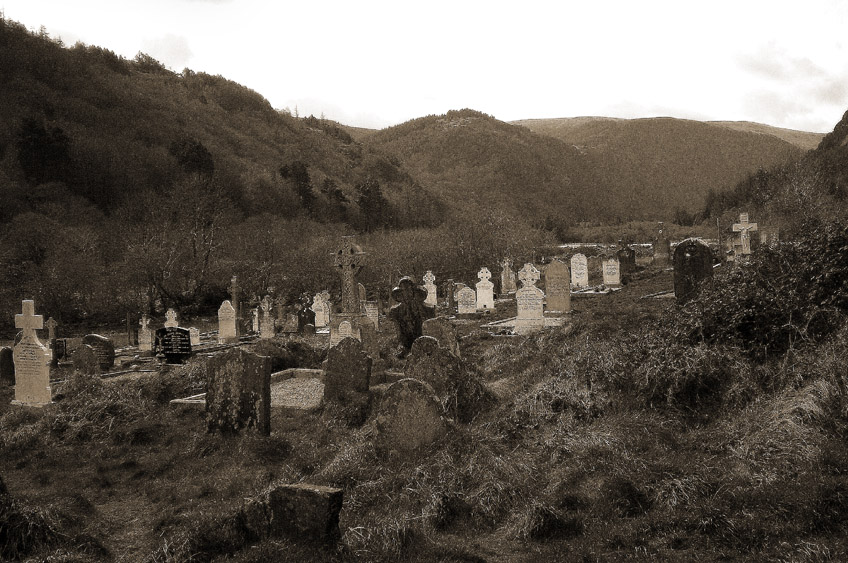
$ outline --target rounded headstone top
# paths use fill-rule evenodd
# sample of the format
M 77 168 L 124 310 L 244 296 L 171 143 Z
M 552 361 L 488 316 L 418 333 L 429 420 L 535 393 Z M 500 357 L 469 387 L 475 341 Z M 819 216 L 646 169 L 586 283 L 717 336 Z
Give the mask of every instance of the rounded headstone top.
M 377 433 L 376 444 L 377 450 L 385 454 L 410 454 L 424 449 L 440 439 L 447 433 L 448 423 L 442 415 L 442 409 L 439 400 L 431 386 L 424 382 L 414 379 L 407 378 L 398 381 L 389 386 L 381 400 L 375 421 Z

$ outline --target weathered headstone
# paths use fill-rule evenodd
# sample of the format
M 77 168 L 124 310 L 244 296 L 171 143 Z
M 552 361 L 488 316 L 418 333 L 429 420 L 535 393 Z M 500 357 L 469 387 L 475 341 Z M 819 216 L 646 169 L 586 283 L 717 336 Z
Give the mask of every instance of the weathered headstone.
M 272 310 L 272 302 L 270 296 L 266 295 L 261 304 L 261 309 L 262 311 L 260 325 L 260 339 L 269 339 L 274 338 L 276 332 L 275 329 L 275 321 Z
M 252 310 L 252 332 L 258 334 L 260 330 L 260 312 L 258 307 Z
M 151 352 L 153 349 L 153 333 L 149 328 L 150 318 L 145 314 L 143 314 L 139 322 L 140 327 L 138 339 L 139 341 L 139 352 Z
M 311 308 L 315 315 L 314 324 L 315 328 L 324 328 L 330 323 L 330 305 L 321 293 L 319 293 L 314 296 Z
M 589 286 L 589 281 L 587 260 L 586 256 L 580 253 L 577 253 L 571 257 L 571 285 L 575 288 L 585 288 Z
M 516 292 L 517 315 L 515 320 L 514 333 L 519 334 L 525 334 L 544 328 L 544 292 L 535 286 L 536 282 L 540 279 L 540 274 L 537 268 L 531 263 L 526 263 L 519 273 L 519 279 L 522 283 L 522 287 Z
M 567 266 L 562 262 L 555 259 L 549 264 L 545 270 L 545 292 L 547 300 L 547 310 L 553 312 L 567 312 L 571 310 L 570 279 L 570 274 Z
M 163 326 L 167 328 L 174 327 L 178 327 L 179 325 L 177 318 L 177 313 L 173 308 L 169 308 L 166 312 L 166 320 Z
M 616 256 L 619 262 L 620 271 L 623 273 L 630 273 L 636 271 L 636 254 L 634 249 L 620 240 L 619 243 L 619 249 L 616 254 Z
M 442 316 L 427 320 L 422 323 L 422 336 L 427 336 L 435 338 L 442 347 L 446 348 L 457 357 L 461 357 L 459 344 L 456 329 L 447 317 Z
M 115 347 L 111 340 L 103 336 L 95 334 L 90 334 L 83 337 L 82 342 L 83 346 L 87 345 L 92 347 L 97 356 L 100 369 L 107 371 L 111 369 L 114 365 L 115 357 Z
M 190 327 L 189 329 L 190 339 L 191 347 L 200 346 L 201 342 L 199 329 L 195 327 Z
M 673 258 L 674 268 L 674 290 L 677 301 L 682 303 L 694 296 L 699 285 L 703 280 L 713 278 L 713 259 L 712 252 L 708 246 L 697 239 L 689 238 L 679 243 L 675 249 Z
M 457 313 L 463 315 L 474 314 L 477 310 L 477 299 L 476 292 L 469 287 L 465 286 L 456 291 L 457 305 Z
M 619 287 L 621 284 L 619 261 L 616 259 L 612 259 L 608 260 L 604 260 L 602 266 L 603 282 L 606 287 Z
M 229 300 L 224 300 L 219 308 L 218 313 L 219 326 L 218 331 L 218 343 L 225 344 L 238 342 L 236 323 L 236 316 L 235 309 Z
M 355 397 L 359 394 L 368 394 L 372 363 L 372 358 L 368 356 L 361 342 L 354 338 L 346 337 L 336 346 L 330 349 L 328 353 L 324 378 L 324 400 L 343 402 L 348 398 Z
M 476 283 L 476 309 L 481 310 L 492 310 L 495 308 L 494 301 L 494 285 L 490 280 L 492 275 L 488 268 L 484 267 L 477 274 L 480 281 Z
M 361 309 L 360 309 L 363 313 L 365 309 L 362 309 L 364 303 L 367 299 L 367 292 L 366 287 L 361 282 L 357 284 L 358 291 L 359 301 Z
M 13 385 L 15 384 L 15 369 L 13 357 L 13 350 L 9 347 L 0 347 L 0 384 Z
M 267 509 L 262 509 L 261 513 L 265 514 L 269 522 L 270 537 L 284 537 L 300 542 L 306 541 L 327 544 L 335 543 L 340 538 L 339 518 L 343 503 L 343 489 L 303 483 L 274 486 L 267 493 Z
M 270 392 L 271 358 L 254 354 L 239 348 L 233 348 L 214 356 L 207 363 L 206 418 L 208 431 L 236 432 L 244 428 L 252 427 L 264 435 L 270 435 L 270 409 L 271 397 Z
M 741 213 L 739 216 L 739 223 L 732 225 L 733 232 L 739 232 L 739 245 L 741 249 L 739 253 L 743 255 L 751 255 L 751 246 L 750 233 L 759 229 L 757 223 L 749 223 L 749 217 L 747 213 Z
M 380 455 L 402 454 L 407 455 L 421 452 L 446 435 L 449 427 L 443 415 L 442 406 L 432 387 L 425 382 L 409 378 L 392 383 L 382 396 L 375 420 L 376 431 L 375 448 Z
M 356 276 L 363 266 L 365 253 L 353 242 L 353 237 L 342 237 L 343 241 L 342 247 L 334 254 L 334 265 L 341 278 L 341 312 L 332 316 L 330 324 L 330 340 L 329 344 L 331 348 L 339 344 L 345 336 L 340 335 L 339 326 L 346 321 L 350 327 L 351 337 L 360 339 L 359 323 L 365 316 L 363 312 L 363 306 Z
M 157 330 L 155 334 L 155 350 L 157 354 L 162 354 L 167 364 L 178 364 L 182 363 L 192 355 L 192 349 L 189 331 L 181 327 L 164 327 Z
M 514 293 L 517 289 L 516 280 L 516 275 L 512 268 L 512 262 L 509 258 L 504 258 L 502 265 L 500 294 L 504 297 L 510 293 Z
M 303 333 L 306 325 L 312 325 L 314 328 L 315 322 L 315 314 L 308 303 L 303 303 L 297 312 L 298 326 L 298 332 Z
M 389 317 L 397 324 L 399 342 L 408 350 L 416 338 L 421 336 L 421 325 L 423 321 L 435 317 L 435 308 L 425 304 L 426 292 L 422 287 L 418 286 L 408 277 L 403 277 L 392 291 L 392 296 L 398 303 L 389 311 Z
M 339 323 L 338 328 L 338 333 L 340 341 L 346 338 L 354 338 L 353 333 L 352 325 L 350 321 L 344 320 Z
M 49 366 L 51 359 L 51 353 L 38 339 L 35 331 L 43 328 L 43 316 L 34 314 L 34 301 L 25 299 L 22 303 L 22 313 L 15 316 L 15 324 L 16 328 L 22 329 L 22 337 L 19 343 L 15 345 L 13 352 L 13 360 L 15 368 L 15 404 L 34 406 L 42 406 L 51 402 L 52 398 L 49 376 Z
M 425 300 L 425 304 L 435 307 L 437 304 L 437 288 L 434 282 L 436 279 L 434 274 L 428 270 L 423 277 L 424 287 L 427 292 L 427 296 Z
M 443 289 L 443 293 L 445 296 L 445 306 L 449 314 L 452 314 L 456 306 L 455 293 L 455 283 L 453 279 L 448 279 L 442 285 Z
M 379 303 L 376 301 L 366 301 L 364 305 L 365 311 L 366 316 L 370 319 L 374 326 L 375 331 L 380 332 L 379 315 Z
M 239 319 L 241 318 L 240 314 L 239 289 L 237 277 L 234 275 L 231 280 L 231 284 L 229 288 L 231 296 L 230 303 L 234 311 L 234 315 L 236 331 L 235 335 L 237 340 L 241 330 Z
M 82 344 L 73 353 L 72 359 L 74 370 L 85 375 L 97 375 L 101 373 L 100 361 L 94 348 L 90 345 Z
M 57 367 L 59 357 L 57 354 L 57 349 L 56 344 L 57 340 L 56 335 L 56 329 L 58 326 L 58 322 L 54 319 L 51 316 L 45 324 L 45 325 L 48 330 L 48 347 L 50 348 L 52 356 L 51 359 L 51 367 Z
M 284 334 L 295 334 L 299 332 L 299 321 L 297 313 L 286 313 L 286 319 L 281 330 Z
M 653 244 L 653 264 L 659 267 L 664 267 L 668 265 L 670 261 L 670 241 L 664 231 L 664 222 L 658 222 L 658 232 Z

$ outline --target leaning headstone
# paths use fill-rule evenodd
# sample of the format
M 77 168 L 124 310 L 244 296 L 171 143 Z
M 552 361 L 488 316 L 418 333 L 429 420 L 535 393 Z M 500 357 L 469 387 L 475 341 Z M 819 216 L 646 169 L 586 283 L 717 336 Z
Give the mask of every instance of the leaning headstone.
M 34 301 L 25 299 L 22 303 L 22 313 L 15 316 L 15 327 L 22 330 L 22 337 L 19 343 L 15 345 L 13 352 L 13 360 L 15 368 L 15 395 L 14 404 L 33 406 L 42 406 L 50 403 L 52 399 L 49 375 L 49 365 L 51 361 L 51 353 L 38 339 L 35 331 L 43 328 L 43 316 L 34 314 Z
M 422 452 L 428 447 L 445 436 L 448 430 L 448 424 L 442 413 L 442 406 L 432 387 L 426 383 L 415 379 L 408 378 L 392 383 L 382 396 L 375 420 L 376 431 L 375 448 L 380 455 L 400 454 L 406 456 Z
M 602 268 L 603 280 L 603 284 L 608 287 L 618 287 L 621 285 L 621 281 L 619 263 L 618 259 L 603 260 Z
M 169 364 L 180 364 L 192 356 L 192 349 L 189 330 L 181 327 L 164 327 L 157 330 L 155 334 L 155 352 L 164 356 L 165 362 Z
M 379 315 L 379 303 L 376 301 L 366 301 L 364 305 L 365 311 L 366 316 L 370 319 L 374 326 L 375 331 L 380 332 Z
M 459 289 L 456 294 L 457 302 L 457 313 L 463 315 L 474 314 L 477 310 L 477 299 L 476 292 L 472 289 L 466 286 Z
M 201 342 L 199 329 L 195 327 L 190 327 L 189 329 L 190 339 L 191 347 L 200 346 Z
M 537 268 L 531 263 L 526 263 L 519 273 L 519 279 L 523 285 L 516 293 L 517 314 L 513 331 L 517 334 L 525 334 L 544 328 L 544 292 L 535 286 L 536 282 L 540 279 L 540 274 Z
M 492 273 L 484 266 L 477 274 L 480 281 L 476 283 L 476 310 L 492 310 L 495 308 L 494 303 L 494 285 L 490 280 Z
M 324 328 L 330 323 L 330 305 L 321 293 L 314 296 L 311 308 L 315 315 L 314 324 L 315 328 Z
M 567 312 L 571 310 L 570 279 L 570 274 L 567 266 L 561 261 L 554 259 L 545 270 L 545 292 L 547 300 L 547 310 L 553 312 Z
M 501 284 L 500 292 L 502 297 L 506 297 L 509 293 L 513 293 L 517 290 L 516 279 L 516 275 L 512 268 L 512 261 L 505 257 L 502 263 Z
M 177 318 L 177 313 L 173 308 L 169 308 L 166 312 L 166 320 L 164 324 L 166 328 L 174 327 L 178 327 L 179 325 Z
M 425 300 L 425 304 L 435 307 L 437 304 L 437 288 L 434 282 L 436 279 L 434 274 L 428 270 L 423 277 L 424 287 L 427 292 L 427 296 Z
M 446 348 L 457 357 L 461 357 L 459 343 L 456 329 L 447 317 L 442 316 L 427 320 L 422 323 L 422 335 L 432 337 L 438 341 L 440 346 Z
M 138 344 L 140 352 L 151 352 L 153 349 L 153 333 L 149 328 L 150 318 L 145 314 L 143 314 L 139 322 L 140 327 L 138 338 L 139 344 Z
M 346 404 L 353 403 L 358 404 L 367 400 L 372 366 L 372 358 L 366 353 L 361 342 L 357 339 L 348 337 L 343 339 L 339 344 L 329 350 L 324 373 L 324 400 Z
M 89 345 L 84 344 L 76 348 L 72 356 L 74 370 L 85 375 L 97 375 L 101 373 L 100 361 L 94 348 Z
M 408 350 L 416 339 L 421 336 L 421 325 L 423 321 L 435 316 L 434 308 L 425 304 L 426 292 L 422 287 L 418 286 L 408 277 L 403 277 L 392 291 L 392 296 L 398 303 L 389 311 L 389 317 L 397 324 L 399 342 Z
M 92 347 L 97 356 L 100 369 L 106 371 L 110 370 L 114 366 L 115 356 L 115 346 L 109 338 L 95 334 L 90 334 L 83 337 L 82 342 L 83 346 L 87 345 Z
M 219 344 L 225 344 L 238 342 L 235 309 L 229 300 L 224 300 L 219 308 L 218 313 L 219 326 L 218 331 L 218 340 Z
M 15 381 L 15 368 L 13 358 L 13 352 L 11 347 L 0 347 L 0 384 L 14 385 Z
M 699 285 L 706 279 L 713 278 L 713 259 L 712 252 L 708 246 L 697 239 L 690 238 L 683 241 L 675 248 L 673 260 L 674 268 L 674 289 L 676 300 L 681 304 L 696 294 Z
M 586 256 L 580 253 L 577 253 L 571 257 L 571 285 L 575 288 L 585 288 L 589 286 L 588 266 Z
M 244 428 L 254 428 L 262 434 L 270 435 L 270 396 L 271 358 L 250 353 L 240 348 L 233 348 L 214 356 L 207 363 L 206 418 L 208 431 L 237 432 Z

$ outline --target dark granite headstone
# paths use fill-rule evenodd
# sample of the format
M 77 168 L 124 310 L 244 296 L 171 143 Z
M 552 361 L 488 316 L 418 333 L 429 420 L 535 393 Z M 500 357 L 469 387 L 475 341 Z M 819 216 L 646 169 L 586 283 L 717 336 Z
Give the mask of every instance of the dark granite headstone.
M 403 277 L 392 291 L 392 296 L 398 303 L 389 311 L 389 317 L 397 324 L 399 340 L 406 350 L 410 349 L 415 339 L 422 335 L 422 322 L 435 316 L 435 308 L 424 304 L 428 292 L 422 287 L 418 286 L 408 277 Z
M 372 363 L 371 359 L 364 349 L 363 344 L 355 338 L 346 337 L 339 344 L 329 350 L 325 369 L 324 384 L 324 400 L 344 400 L 349 393 L 368 393 Z
M 113 367 L 115 359 L 115 348 L 110 339 L 96 334 L 89 334 L 82 338 L 82 344 L 91 346 L 97 356 L 100 369 L 107 371 Z
M 14 385 L 15 381 L 15 368 L 13 358 L 13 351 L 11 347 L 2 347 L 0 350 L 0 383 L 10 385 Z
M 166 363 L 171 364 L 181 364 L 192 355 L 192 350 L 189 330 L 181 327 L 164 327 L 157 330 L 155 334 L 155 354 L 164 356 Z
M 206 419 L 208 431 L 236 432 L 244 428 L 254 427 L 264 435 L 270 435 L 270 392 L 271 358 L 254 354 L 238 348 L 232 348 L 211 358 L 207 365 Z
M 307 306 L 303 306 L 297 311 L 298 325 L 298 332 L 303 333 L 306 325 L 315 325 L 315 312 L 311 308 Z
M 713 278 L 713 257 L 711 249 L 699 240 L 690 238 L 683 241 L 676 246 L 673 257 L 674 277 L 674 291 L 677 302 L 682 303 L 693 297 L 703 280 Z
M 58 338 L 53 341 L 52 345 L 53 349 L 53 359 L 56 363 L 60 360 L 65 359 L 67 355 L 67 343 L 66 339 L 62 338 Z
M 636 270 L 636 254 L 634 249 L 627 245 L 623 245 L 623 247 L 618 250 L 616 256 L 619 261 L 621 273 L 630 273 Z M 619 241 L 619 245 L 621 246 L 621 241 Z
M 100 361 L 97 352 L 93 346 L 87 344 L 83 344 L 77 347 L 73 354 L 73 362 L 74 370 L 86 375 L 98 375 L 101 371 Z

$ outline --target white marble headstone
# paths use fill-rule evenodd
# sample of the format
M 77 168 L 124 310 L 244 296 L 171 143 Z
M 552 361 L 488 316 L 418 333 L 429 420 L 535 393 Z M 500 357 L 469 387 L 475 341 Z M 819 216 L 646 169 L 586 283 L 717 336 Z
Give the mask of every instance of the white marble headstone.
M 589 281 L 587 259 L 585 255 L 578 253 L 571 257 L 571 285 L 576 288 L 585 288 L 589 286 Z
M 25 299 L 22 303 L 22 314 L 15 315 L 15 326 L 23 331 L 22 340 L 13 348 L 13 360 L 15 367 L 15 395 L 14 404 L 33 406 L 41 406 L 51 403 L 52 397 L 49 375 L 49 368 L 52 357 L 50 350 L 39 341 L 35 331 L 43 328 L 43 316 L 34 314 L 34 301 Z
M 610 287 L 617 287 L 621 285 L 619 261 L 616 259 L 604 260 L 602 264 L 603 281 L 604 285 Z
M 488 268 L 484 267 L 478 272 L 478 277 L 480 280 L 476 285 L 476 308 L 479 310 L 492 310 L 495 308 L 494 301 L 494 295 L 493 291 L 494 285 L 490 280 L 492 275 Z
M 218 342 L 222 344 L 235 342 L 238 340 L 236 330 L 235 310 L 230 301 L 226 299 L 221 305 L 218 311 L 219 328 L 218 333 Z

